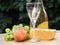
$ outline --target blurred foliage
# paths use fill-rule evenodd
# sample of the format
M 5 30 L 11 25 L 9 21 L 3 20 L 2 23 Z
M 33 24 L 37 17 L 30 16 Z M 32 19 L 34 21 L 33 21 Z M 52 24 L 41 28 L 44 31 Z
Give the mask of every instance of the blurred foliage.
M 29 19 L 26 12 L 26 5 L 25 7 L 26 2 L 31 2 L 27 0 L 0 0 L 0 33 L 6 31 L 4 29 L 8 27 L 9 28 L 10 28 L 14 25 L 21 23 L 25 25 L 28 25 L 29 23 Z M 28 20 L 28 21 L 27 22 L 27 20 Z
M 19 9 L 19 11 L 21 11 L 25 8 L 24 7 L 26 0 L 0 0 L 0 10 L 2 11 L 7 10 L 5 11 L 9 11 L 9 9 L 16 8 L 14 9 Z
M 26 2 L 35 1 L 33 0 L 0 0 L 0 32 L 4 32 L 4 29 L 7 27 L 11 28 L 12 26 L 17 24 L 22 23 L 25 25 L 25 24 L 28 25 L 29 23 L 29 17 L 27 16 L 26 7 Z M 49 27 L 52 28 L 60 29 L 60 6 L 59 6 L 60 4 L 60 0 L 43 0 L 46 11 L 48 15 L 49 21 Z

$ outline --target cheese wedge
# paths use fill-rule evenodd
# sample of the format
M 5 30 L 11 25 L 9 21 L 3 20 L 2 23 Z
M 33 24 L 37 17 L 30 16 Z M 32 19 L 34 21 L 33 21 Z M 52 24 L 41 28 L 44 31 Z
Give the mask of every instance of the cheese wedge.
M 30 38 L 32 38 L 34 36 L 35 39 L 40 40 L 50 40 L 54 39 L 54 38 L 56 31 L 55 29 L 34 29 L 30 30 Z

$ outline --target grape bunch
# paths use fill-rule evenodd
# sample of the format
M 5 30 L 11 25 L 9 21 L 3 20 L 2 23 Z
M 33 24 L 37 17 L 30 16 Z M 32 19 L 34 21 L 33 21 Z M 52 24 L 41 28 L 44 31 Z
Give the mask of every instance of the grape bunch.
M 14 38 L 13 33 L 9 28 L 6 28 L 5 31 L 6 33 L 4 38 L 6 41 L 11 40 L 15 39 Z
M 12 29 L 8 28 L 5 29 L 6 34 L 5 34 L 4 38 L 7 42 L 8 41 L 14 40 L 14 33 L 18 28 L 22 28 L 26 30 L 28 34 L 29 32 L 29 26 L 25 25 L 24 27 L 23 24 L 18 24 L 20 25 L 13 25 Z

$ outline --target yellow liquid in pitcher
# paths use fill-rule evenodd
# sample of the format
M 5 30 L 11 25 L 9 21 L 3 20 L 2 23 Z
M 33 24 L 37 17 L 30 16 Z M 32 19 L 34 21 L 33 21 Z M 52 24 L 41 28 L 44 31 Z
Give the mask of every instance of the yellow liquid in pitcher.
M 37 28 L 44 29 L 48 29 L 48 21 L 45 21 L 43 22 L 37 26 Z

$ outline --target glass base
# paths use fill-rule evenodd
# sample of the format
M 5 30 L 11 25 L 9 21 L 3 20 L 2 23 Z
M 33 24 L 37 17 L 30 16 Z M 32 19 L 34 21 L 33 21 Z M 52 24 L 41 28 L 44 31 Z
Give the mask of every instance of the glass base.
M 38 42 L 38 40 L 36 39 L 30 39 L 31 42 Z

